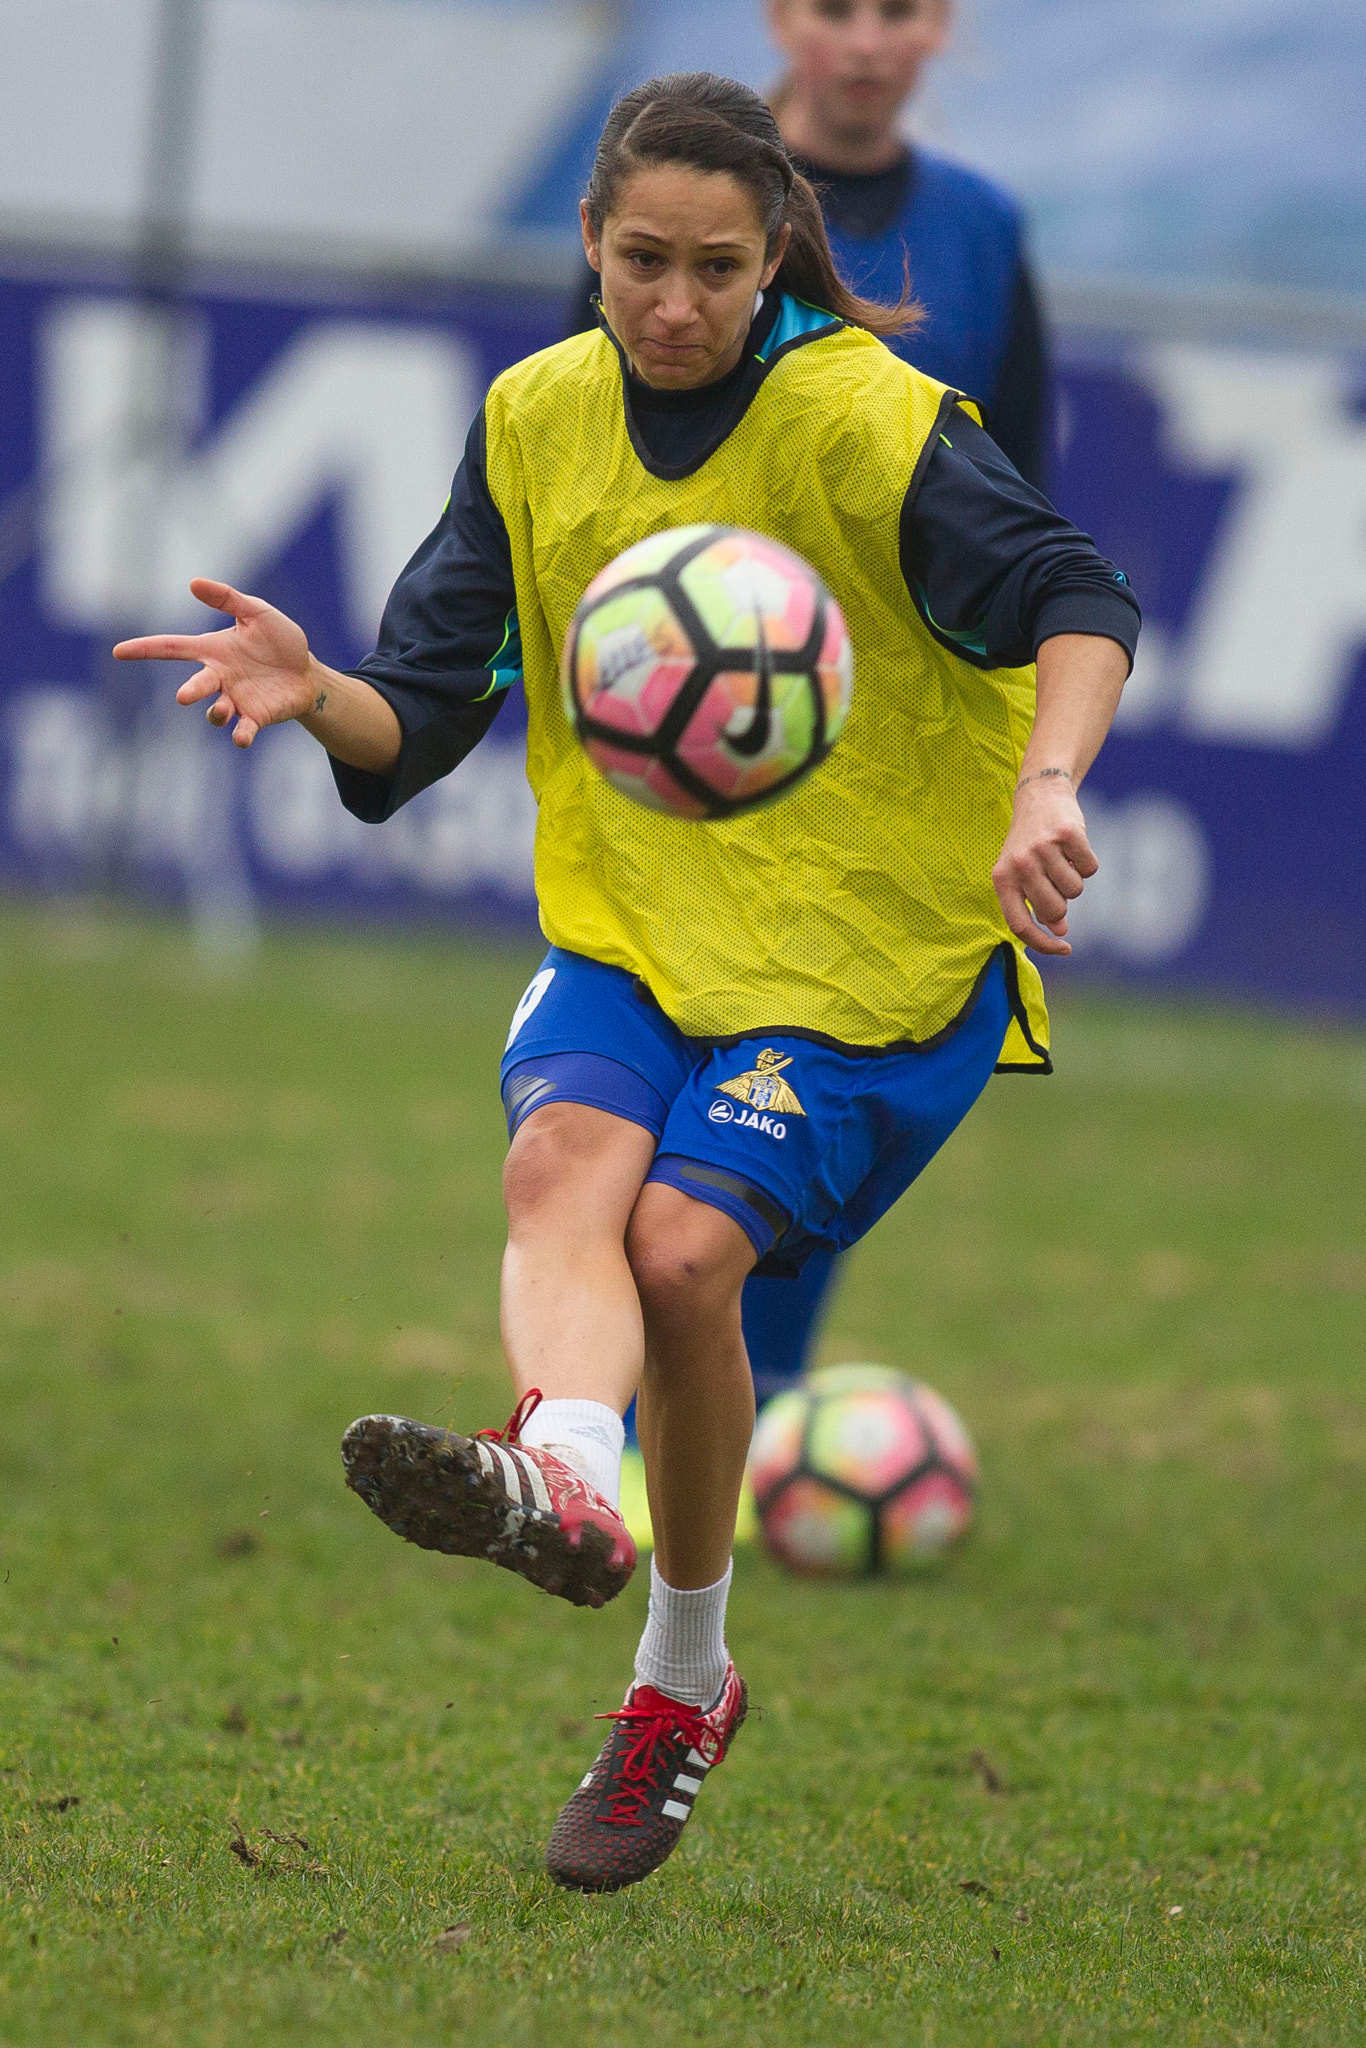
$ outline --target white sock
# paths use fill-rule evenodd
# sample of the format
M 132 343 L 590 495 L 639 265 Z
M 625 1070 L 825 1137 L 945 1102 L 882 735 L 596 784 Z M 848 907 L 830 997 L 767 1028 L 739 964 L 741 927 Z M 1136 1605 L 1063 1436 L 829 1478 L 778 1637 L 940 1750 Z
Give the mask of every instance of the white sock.
M 546 1448 L 569 1465 L 615 1508 L 619 1506 L 620 1476 L 625 1434 L 623 1419 L 612 1407 L 587 1399 L 547 1399 L 540 1402 L 521 1430 L 520 1441 L 529 1448 Z
M 730 1564 L 722 1580 L 699 1590 L 678 1590 L 666 1584 L 652 1555 L 648 1620 L 635 1657 L 636 1682 L 650 1685 L 671 1698 L 696 1706 L 711 1707 L 720 1695 L 729 1661 L 725 1637 L 725 1614 L 732 1573 Z

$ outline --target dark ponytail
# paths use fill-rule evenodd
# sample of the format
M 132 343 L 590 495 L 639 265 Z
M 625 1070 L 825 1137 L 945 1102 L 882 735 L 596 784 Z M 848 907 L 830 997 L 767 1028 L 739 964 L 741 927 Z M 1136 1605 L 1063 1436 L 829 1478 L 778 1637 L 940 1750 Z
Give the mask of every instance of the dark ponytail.
M 837 275 L 816 193 L 790 160 L 769 105 L 744 85 L 706 72 L 658 77 L 628 93 L 612 109 L 601 136 L 584 199 L 595 236 L 599 236 L 625 179 L 644 164 L 680 164 L 705 173 L 728 173 L 754 197 L 770 254 L 786 224 L 791 231 L 774 287 L 881 337 L 905 332 L 919 325 L 924 314 L 912 299 L 908 273 L 900 304 L 890 307 L 855 295 Z

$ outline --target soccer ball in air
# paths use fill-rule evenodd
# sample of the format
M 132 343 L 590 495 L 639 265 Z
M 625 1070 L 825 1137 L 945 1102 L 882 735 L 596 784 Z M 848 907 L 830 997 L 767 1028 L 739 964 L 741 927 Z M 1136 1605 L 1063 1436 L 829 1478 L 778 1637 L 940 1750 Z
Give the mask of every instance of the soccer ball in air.
M 828 753 L 846 722 L 852 690 L 852 656 L 843 615 L 815 572 L 796 554 L 767 537 L 733 528 L 698 524 L 653 535 L 622 552 L 588 587 L 565 639 L 561 672 L 566 710 L 589 756 L 616 789 L 650 807 L 686 819 L 725 819 L 773 798 L 811 771 Z
M 845 1576 L 913 1569 L 934 1561 L 966 1530 L 972 1516 L 978 1468 L 974 1449 L 960 1418 L 939 1394 L 889 1367 L 842 1364 L 812 1373 L 799 1385 L 772 1398 L 759 1417 L 750 1454 L 749 1474 L 765 1544 L 778 1562 L 799 1574 Z

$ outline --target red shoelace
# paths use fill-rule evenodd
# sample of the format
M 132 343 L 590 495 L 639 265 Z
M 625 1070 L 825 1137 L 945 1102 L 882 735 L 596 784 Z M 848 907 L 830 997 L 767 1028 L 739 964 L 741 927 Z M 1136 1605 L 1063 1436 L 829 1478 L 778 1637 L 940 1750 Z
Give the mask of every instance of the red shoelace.
M 651 1796 L 661 1758 L 660 1746 L 668 1737 L 679 1736 L 692 1747 L 699 1747 L 707 1734 L 705 1715 L 701 1709 L 693 1709 L 682 1703 L 671 1703 L 666 1707 L 628 1703 L 618 1710 L 595 1717 L 626 1725 L 636 1738 L 617 1768 L 619 1783 L 613 1792 L 609 1811 L 600 1817 L 608 1824 L 639 1825 Z
M 519 1401 L 503 1430 L 488 1428 L 475 1433 L 476 1439 L 485 1439 L 502 1443 L 517 1443 L 525 1423 L 542 1401 L 543 1395 L 539 1389 L 530 1389 Z

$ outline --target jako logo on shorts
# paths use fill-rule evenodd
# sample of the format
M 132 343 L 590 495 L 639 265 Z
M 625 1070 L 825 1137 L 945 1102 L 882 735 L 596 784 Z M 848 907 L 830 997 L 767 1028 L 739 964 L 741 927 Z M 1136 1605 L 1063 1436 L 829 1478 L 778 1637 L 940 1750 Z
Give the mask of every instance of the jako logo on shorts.
M 727 1124 L 734 1122 L 740 1127 L 754 1128 L 779 1140 L 784 1139 L 787 1133 L 786 1123 L 747 1109 L 735 1110 L 729 1102 L 716 1101 L 709 1107 L 708 1116 L 710 1121 L 719 1124 Z

